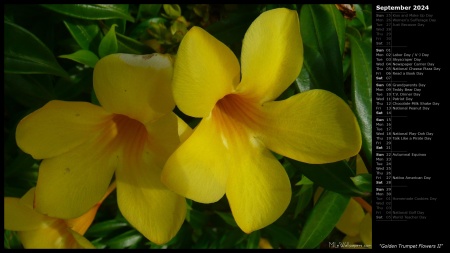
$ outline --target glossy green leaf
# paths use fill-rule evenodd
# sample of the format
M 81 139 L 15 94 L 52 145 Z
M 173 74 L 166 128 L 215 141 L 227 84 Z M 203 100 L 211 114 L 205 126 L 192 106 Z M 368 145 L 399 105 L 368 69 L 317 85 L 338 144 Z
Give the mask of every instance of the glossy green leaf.
M 122 53 L 137 54 L 150 54 L 155 52 L 153 49 L 146 45 L 136 40 L 116 32 L 116 36 L 118 45 L 118 52 Z
M 56 98 L 54 91 L 54 87 L 52 83 L 49 75 L 31 75 L 9 74 L 4 74 L 4 90 L 6 94 L 16 100 L 20 104 L 29 107 L 38 109 L 37 108 L 42 106 L 49 101 Z
M 194 229 L 202 229 L 206 224 L 208 220 L 208 216 L 203 213 L 193 209 L 194 210 L 190 210 L 190 220 L 189 222 Z
M 247 236 L 246 234 L 239 229 L 232 229 L 234 230 L 229 230 L 224 233 L 221 237 L 219 243 L 219 248 L 226 249 L 235 248 L 237 244 L 241 243 Z
M 18 238 L 17 232 L 14 231 L 4 230 L 4 249 L 23 249 L 23 247 L 19 237 Z
M 322 241 L 327 237 L 336 225 L 348 204 L 351 197 L 331 191 L 324 191 L 308 217 L 301 232 L 297 248 L 300 249 L 313 249 L 319 246 Z
M 99 59 L 94 53 L 88 50 L 81 49 L 83 50 L 80 50 L 68 55 L 61 55 L 58 57 L 69 59 L 88 66 L 94 68 L 95 65 Z
M 140 39 L 149 38 L 149 34 L 147 30 L 152 29 L 155 24 L 165 24 L 168 20 L 164 18 L 160 17 L 152 17 L 152 18 L 144 20 L 134 27 L 129 34 L 129 37 L 136 39 Z
M 81 48 L 87 50 L 95 50 L 98 46 L 101 40 L 102 36 L 98 24 L 91 20 L 84 20 L 72 18 L 67 18 L 63 21 L 72 36 Z
M 144 238 L 140 233 L 133 229 L 126 232 L 120 235 L 110 239 L 107 243 L 110 249 L 122 249 L 127 248 L 135 244 L 136 244 Z
M 102 58 L 110 54 L 113 54 L 118 52 L 118 44 L 115 31 L 115 27 L 118 25 L 113 24 L 115 25 L 112 25 L 107 33 L 100 43 L 98 51 L 100 58 Z
M 106 26 L 110 27 L 115 24 L 117 25 L 115 29 L 115 31 L 116 33 L 125 34 L 126 30 L 126 20 L 122 19 L 109 19 L 104 21 Z
M 363 25 L 365 28 L 366 26 L 365 20 L 364 13 L 360 5 L 359 4 L 355 4 L 354 7 L 355 7 L 356 17 Z
M 27 74 L 50 74 L 60 76 L 68 76 L 64 69 L 60 66 L 53 54 L 36 36 L 25 29 L 15 24 L 5 21 L 4 24 L 4 73 Z
M 295 195 L 295 196 L 298 200 L 294 213 L 294 218 L 296 218 L 300 213 L 304 211 L 306 207 L 310 204 L 313 196 L 313 186 L 312 184 L 308 184 L 306 185 L 302 185 L 302 186 L 298 194 Z
M 247 243 L 246 248 L 249 249 L 258 249 L 259 247 L 259 243 L 261 236 L 260 232 L 261 231 L 257 230 L 248 235 Z
M 332 92 L 339 96 L 346 101 L 347 101 L 343 86 L 342 56 L 340 52 L 339 38 L 336 31 L 336 27 L 331 15 L 326 9 L 326 5 L 310 4 L 306 4 L 301 7 L 300 18 L 301 32 L 304 48 L 304 67 L 309 73 L 311 81 L 311 89 L 324 89 Z
M 300 181 L 295 184 L 296 186 L 305 185 L 311 185 L 315 182 L 313 182 L 308 178 L 304 175 L 302 175 L 302 177 Z
M 336 30 L 336 35 L 337 33 L 339 43 L 340 53 L 342 55 L 344 54 L 345 42 L 346 38 L 345 37 L 345 33 L 346 27 L 345 20 L 343 16 L 334 4 L 325 4 L 327 5 L 323 5 L 323 6 L 328 13 L 331 19 L 332 23 Z
M 233 227 L 237 227 L 237 223 L 235 222 L 234 218 L 231 213 L 230 213 L 215 211 L 215 213 L 216 213 L 228 224 Z
M 240 42 L 243 38 L 245 33 L 250 25 L 253 21 L 260 13 L 254 6 L 250 5 L 243 5 L 238 7 L 239 9 L 233 12 L 231 12 L 227 18 L 214 23 L 208 26 L 206 29 L 209 33 L 228 46 L 236 42 Z
M 350 40 L 351 58 L 351 66 L 352 80 L 351 91 L 354 110 L 361 130 L 362 138 L 362 149 L 364 154 L 363 159 L 367 160 L 366 166 L 372 164 L 372 49 L 371 44 L 364 43 L 352 35 L 348 34 L 349 42 Z
M 286 158 L 294 167 L 300 170 L 302 174 L 303 174 L 316 184 L 323 187 L 325 189 L 353 196 L 365 196 L 365 193 L 363 192 L 355 186 L 351 178 L 355 176 L 355 172 L 350 168 L 346 161 L 341 161 L 333 163 L 321 164 L 309 164 L 287 158 Z
M 163 4 L 140 4 L 139 7 L 137 18 L 140 19 L 146 19 L 154 17 L 157 17 L 161 9 L 162 5 Z
M 299 75 L 296 79 L 295 81 L 294 81 L 300 92 L 303 92 L 311 89 L 312 83 L 311 85 L 311 80 L 307 69 L 304 67 L 303 67 Z
M 73 17 L 84 19 L 88 19 L 97 20 L 119 18 L 125 19 L 129 21 L 134 22 L 134 18 L 129 14 L 128 9 L 128 4 L 42 4 L 42 6 L 56 12 Z
M 267 238 L 272 243 L 275 248 L 276 244 L 280 244 L 284 248 L 290 249 L 295 248 L 298 242 L 298 238 L 290 231 L 288 230 L 283 226 L 281 226 L 275 223 L 272 224 L 263 229 L 264 233 L 267 234 Z
M 116 220 L 108 220 L 104 221 L 92 224 L 87 231 L 86 230 L 85 236 L 89 237 L 92 236 L 104 237 L 109 235 L 115 231 L 130 226 L 128 223 Z
M 368 192 L 372 192 L 372 174 L 366 173 L 364 174 L 360 174 L 356 176 L 351 178 L 351 179 L 358 188 L 362 191 Z

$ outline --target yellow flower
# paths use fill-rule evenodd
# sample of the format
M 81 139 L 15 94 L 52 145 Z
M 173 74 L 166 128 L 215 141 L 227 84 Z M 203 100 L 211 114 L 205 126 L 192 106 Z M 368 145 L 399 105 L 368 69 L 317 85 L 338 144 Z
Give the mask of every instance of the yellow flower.
M 24 248 L 28 249 L 79 248 L 95 248 L 83 235 L 88 229 L 95 217 L 97 210 L 103 201 L 115 187 L 115 182 L 109 188 L 103 198 L 87 212 L 78 218 L 66 220 L 50 217 L 39 213 L 33 210 L 33 204 L 35 191 L 35 187 L 31 188 L 22 198 L 4 197 L 4 229 L 8 230 L 17 231 Z
M 186 202 L 184 198 L 167 189 L 160 181 L 161 170 L 166 160 L 190 129 L 187 125 L 172 112 L 175 106 L 170 85 L 173 73 L 173 64 L 169 55 L 156 54 L 139 56 L 126 54 L 113 54 L 101 59 L 94 68 L 94 89 L 101 106 L 83 102 L 51 101 L 39 109 L 22 119 L 17 126 L 16 139 L 19 147 L 25 152 L 30 154 L 36 159 L 42 159 L 36 189 L 35 209 L 41 213 L 54 217 L 67 219 L 79 216 L 84 213 L 102 197 L 114 175 L 117 183 L 117 199 L 120 210 L 126 219 L 139 231 L 150 240 L 158 244 L 163 244 L 175 236 L 184 221 L 186 210 Z
M 273 249 L 273 247 L 270 243 L 269 240 L 268 240 L 265 238 L 261 237 L 259 241 L 259 245 L 258 245 L 260 249 Z
M 229 48 L 199 27 L 191 28 L 181 42 L 174 67 L 173 89 L 175 102 L 182 112 L 193 117 L 202 117 L 201 121 L 192 134 L 169 158 L 162 172 L 162 180 L 170 189 L 197 202 L 206 203 L 216 202 L 226 194 L 234 217 L 240 228 L 247 233 L 267 226 L 280 217 L 287 207 L 291 198 L 291 185 L 284 168 L 270 151 L 304 162 L 316 164 L 335 162 L 355 155 L 359 152 L 361 145 L 360 129 L 353 113 L 345 102 L 333 93 L 323 90 L 312 90 L 295 95 L 283 101 L 274 101 L 298 77 L 303 61 L 303 49 L 297 12 L 283 8 L 263 12 L 250 26 L 244 37 L 240 65 L 237 58 Z
M 337 224 L 336 223 L 336 228 L 342 232 L 346 235 L 342 241 L 346 245 L 350 244 L 351 245 L 358 243 L 367 248 L 372 248 L 372 213 L 371 208 L 373 208 L 369 204 L 359 197 L 351 198 L 349 203 Z M 356 175 L 360 174 L 369 173 L 360 155 L 357 155 L 356 160 Z M 367 212 L 364 211 L 365 208 Z
M 345 210 L 341 216 L 335 227 L 340 231 L 346 235 L 343 239 L 343 248 L 356 248 L 352 245 L 361 244 L 362 248 L 372 248 L 372 219 L 371 206 L 360 197 L 352 197 L 350 200 Z M 356 160 L 356 175 L 360 174 L 369 173 L 360 155 L 357 155 Z M 318 187 L 314 196 L 314 205 L 324 190 L 322 187 Z M 364 208 L 368 210 L 366 213 Z

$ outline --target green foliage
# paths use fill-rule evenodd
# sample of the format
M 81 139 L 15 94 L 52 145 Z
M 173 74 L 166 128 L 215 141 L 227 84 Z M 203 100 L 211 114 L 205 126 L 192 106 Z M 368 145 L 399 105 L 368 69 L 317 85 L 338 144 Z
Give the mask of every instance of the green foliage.
M 325 191 L 321 196 L 311 212 L 307 220 L 306 221 L 298 243 L 297 248 L 302 249 L 313 249 L 319 246 L 322 241 L 327 237 L 339 220 L 348 204 L 350 197 L 331 191 Z
M 290 179 L 293 193 L 289 207 L 279 219 L 265 228 L 246 234 L 240 230 L 233 218 L 226 196 L 216 203 L 205 205 L 188 200 L 188 213 L 185 221 L 177 235 L 165 245 L 157 245 L 149 241 L 128 223 L 118 208 L 115 194 L 111 194 L 102 204 L 93 223 L 84 236 L 99 249 L 158 249 L 162 248 L 217 249 L 225 248 L 248 249 L 259 248 L 261 238 L 267 239 L 273 248 L 291 249 L 298 248 L 327 248 L 329 241 L 340 240 L 345 236 L 334 228 L 351 197 L 359 196 L 371 204 L 372 121 L 371 98 L 372 93 L 371 36 L 371 5 L 355 5 L 356 17 L 352 20 L 345 19 L 333 4 L 253 4 L 249 5 L 229 4 L 58 4 L 22 5 L 6 4 L 4 15 L 4 137 L 4 196 L 20 197 L 36 184 L 39 162 L 19 149 L 15 141 L 15 129 L 19 120 L 51 100 L 84 101 L 99 104 L 92 87 L 93 69 L 99 59 L 113 53 L 147 54 L 156 52 L 176 55 L 178 47 L 185 33 L 193 26 L 200 26 L 231 48 L 239 59 L 244 34 L 254 19 L 262 12 L 273 8 L 284 7 L 296 10 L 299 14 L 304 50 L 304 64 L 297 80 L 277 99 L 281 100 L 303 91 L 319 88 L 329 90 L 347 101 L 357 117 L 363 139 L 363 146 L 360 153 L 370 173 L 356 175 L 354 159 L 328 164 L 314 165 L 292 160 L 276 154 L 276 157 L 285 168 Z M 23 248 L 16 232 L 4 230 L 4 249 L 18 249 Z M 193 128 L 200 121 L 182 114 L 178 109 L 174 111 Z M 326 190 L 315 205 L 313 195 L 319 185 Z
M 26 74 L 50 74 L 62 76 L 66 76 L 67 74 L 64 70 L 58 63 L 50 50 L 34 35 L 25 29 L 13 23 L 5 21 L 4 24 L 4 33 L 5 37 L 4 44 L 4 58 L 5 64 L 4 71 L 5 73 Z
M 339 39 L 337 30 L 341 30 L 336 21 L 335 23 L 333 17 L 324 5 L 307 4 L 303 6 L 300 13 L 300 19 L 301 31 L 304 47 L 304 67 L 308 72 L 312 83 L 311 88 L 317 89 L 318 88 L 327 90 L 332 92 L 346 100 L 343 83 L 342 58 Z M 341 40 L 345 39 L 341 36 Z
M 107 32 L 105 36 L 100 43 L 98 51 L 100 58 L 102 58 L 110 54 L 113 54 L 118 52 L 118 45 L 116 36 L 115 27 L 118 26 L 114 24 L 114 25 L 110 27 L 109 31 Z

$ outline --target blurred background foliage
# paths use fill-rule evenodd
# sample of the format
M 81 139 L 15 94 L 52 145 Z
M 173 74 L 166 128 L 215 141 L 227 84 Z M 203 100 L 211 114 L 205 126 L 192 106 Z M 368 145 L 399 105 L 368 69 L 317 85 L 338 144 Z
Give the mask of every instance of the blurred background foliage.
M 36 184 L 39 162 L 18 148 L 15 141 L 15 129 L 19 120 L 51 100 L 86 101 L 99 104 L 92 89 L 93 67 L 100 58 L 113 53 L 147 54 L 156 52 L 176 55 L 179 44 L 186 32 L 193 26 L 200 26 L 231 48 L 239 59 L 243 36 L 251 23 L 261 13 L 270 9 L 282 7 L 296 10 L 299 14 L 304 50 L 304 66 L 297 79 L 278 99 L 283 99 L 305 90 L 321 88 L 333 92 L 348 102 L 357 117 L 363 138 L 363 146 L 359 155 L 348 160 L 330 164 L 312 165 L 277 156 L 290 177 L 293 194 L 289 207 L 277 221 L 260 230 L 247 235 L 238 228 L 232 216 L 226 197 L 215 203 L 206 205 L 188 200 L 188 213 L 185 221 L 176 237 L 165 245 L 156 245 L 147 240 L 125 220 L 118 209 L 114 191 L 102 204 L 92 225 L 84 235 L 98 248 L 114 249 L 157 248 L 326 248 L 343 246 L 346 241 L 369 247 L 371 243 L 372 137 L 372 6 L 368 4 L 340 5 L 330 4 L 109 4 L 57 4 L 25 5 L 6 4 L 4 13 L 4 196 L 20 197 Z M 4 230 L 4 249 L 20 249 L 22 246 L 15 232 Z M 191 118 L 174 109 L 193 128 L 200 120 Z

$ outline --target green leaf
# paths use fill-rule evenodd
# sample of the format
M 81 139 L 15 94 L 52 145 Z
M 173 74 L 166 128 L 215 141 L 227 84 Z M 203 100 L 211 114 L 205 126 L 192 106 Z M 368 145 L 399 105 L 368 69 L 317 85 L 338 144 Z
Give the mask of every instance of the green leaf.
M 365 28 L 366 26 L 365 20 L 364 13 L 360 5 L 359 4 L 355 4 L 354 7 L 355 7 L 356 17 L 363 25 Z
M 312 185 L 313 183 L 310 179 L 303 175 L 300 181 L 295 184 L 296 186 L 305 185 Z
M 162 6 L 162 4 L 140 4 L 139 7 L 137 18 L 140 19 L 146 19 L 154 17 L 157 17 L 159 13 Z
M 101 40 L 102 36 L 99 26 L 94 21 L 88 20 L 84 20 L 72 18 L 67 18 L 63 21 L 72 36 L 81 48 L 87 50 L 95 50 L 98 46 Z
M 235 248 L 237 244 L 238 244 L 244 240 L 247 236 L 246 234 L 239 229 L 234 229 L 232 230 L 227 230 L 220 238 L 219 244 L 220 248 L 224 249 Z
M 99 53 L 100 58 L 102 58 L 110 54 L 113 54 L 118 52 L 118 45 L 115 30 L 116 24 L 112 25 L 107 33 L 100 43 L 98 51 Z
M 129 21 L 134 22 L 134 18 L 129 14 L 128 9 L 128 4 L 42 4 L 42 6 L 56 12 L 73 17 L 83 19 L 99 20 L 108 19 L 118 18 L 125 19 Z
M 372 192 L 372 174 L 367 173 L 365 174 L 360 174 L 356 176 L 351 178 L 351 179 L 358 188 L 362 191 L 368 192 Z
M 261 235 L 259 230 L 257 230 L 253 232 L 248 236 L 246 248 L 249 249 L 258 249 L 259 247 L 259 240 L 260 242 Z
M 133 229 L 126 232 L 120 235 L 110 239 L 107 243 L 108 247 L 112 249 L 122 249 L 127 248 L 136 244 L 144 238 L 140 233 Z
M 301 32 L 304 48 L 304 67 L 309 73 L 311 81 L 311 89 L 324 89 L 332 92 L 339 96 L 347 102 L 344 90 L 343 81 L 342 58 L 340 51 L 340 46 L 335 24 L 330 13 L 326 9 L 326 5 L 310 4 L 306 4 L 302 6 L 300 16 Z
M 14 231 L 4 230 L 4 248 L 7 249 L 23 249 L 23 246 L 18 236 L 16 231 Z
M 298 200 L 294 213 L 294 218 L 296 218 L 310 203 L 313 196 L 313 186 L 312 184 L 308 184 L 302 186 L 299 192 L 296 196 L 298 199 Z
M 235 221 L 235 220 L 231 213 L 230 213 L 215 211 L 215 213 L 216 213 L 228 224 L 233 227 L 238 227 L 236 222 Z
M 156 32 L 154 27 L 159 27 L 155 24 L 162 24 L 165 28 L 165 24 L 168 20 L 164 18 L 160 17 L 155 17 L 148 19 L 144 20 L 134 27 L 129 34 L 130 37 L 136 39 L 140 40 L 144 40 L 150 38 L 150 35 L 148 31 L 149 29 L 153 31 L 151 32 L 159 33 L 157 30 Z
M 323 187 L 325 189 L 353 196 L 365 196 L 366 194 L 356 187 L 350 177 L 355 177 L 355 172 L 350 168 L 346 161 L 341 161 L 333 163 L 321 164 L 309 164 L 287 158 L 286 158 L 292 165 L 301 171 L 305 176 L 318 185 Z
M 63 58 L 69 59 L 88 66 L 94 68 L 95 65 L 99 59 L 94 53 L 88 50 L 87 50 L 81 49 L 83 50 L 80 50 L 68 55 L 62 55 L 58 57 Z
M 193 209 L 194 210 L 190 210 L 190 220 L 189 222 L 194 229 L 203 229 L 206 224 L 208 221 L 208 216 L 203 213 Z
M 240 9 L 230 13 L 227 17 L 223 19 L 208 26 L 206 29 L 209 33 L 225 44 L 229 46 L 236 42 L 240 42 L 244 36 L 245 33 L 250 25 L 260 13 L 254 5 L 244 5 L 239 7 Z
M 52 83 L 49 75 L 30 75 L 8 74 L 4 74 L 4 88 L 5 94 L 14 99 L 20 104 L 30 108 L 37 108 L 42 106 L 47 102 L 56 98 L 54 91 L 54 87 Z
M 136 40 L 116 32 L 116 36 L 118 44 L 118 52 L 122 53 L 135 54 L 150 54 L 155 52 L 153 49 L 142 43 Z
M 104 221 L 96 223 L 90 226 L 85 235 L 89 237 L 103 237 L 107 236 L 117 230 L 122 228 L 129 227 L 128 223 L 116 220 L 106 220 L 108 221 Z
M 126 20 L 122 19 L 107 19 L 109 20 L 105 20 L 105 25 L 109 27 L 110 27 L 115 24 L 118 26 L 115 28 L 116 34 L 118 33 L 125 34 L 126 28 Z
M 280 244 L 285 248 L 291 249 L 296 247 L 298 240 L 294 234 L 290 231 L 286 229 L 286 228 L 275 223 L 273 223 L 262 230 L 268 235 L 267 238 L 273 243 L 274 248 L 276 244 Z
M 330 191 L 325 191 L 321 196 L 308 217 L 300 236 L 297 248 L 302 249 L 313 249 L 319 246 L 322 241 L 329 235 L 339 220 L 350 200 L 351 197 Z
M 295 83 L 298 88 L 300 92 L 303 92 L 311 89 L 312 83 L 311 85 L 311 80 L 307 69 L 304 67 L 303 67 L 298 77 L 296 78 Z
M 366 159 L 369 165 L 372 163 L 372 49 L 371 44 L 366 43 L 361 41 L 349 34 L 347 34 L 350 42 L 351 56 L 351 71 L 352 75 L 351 84 L 352 98 L 354 110 L 356 116 L 361 130 L 362 138 L 362 150 Z
M 59 64 L 51 51 L 34 35 L 25 29 L 15 24 L 5 21 L 4 24 L 4 73 L 27 74 L 50 74 L 64 77 L 68 75 Z
M 345 41 L 346 40 L 345 35 L 346 27 L 345 20 L 340 12 L 336 7 L 334 4 L 327 4 L 322 6 L 327 10 L 332 21 L 334 28 L 335 26 L 337 37 L 338 35 L 339 46 L 341 55 L 344 55 Z

